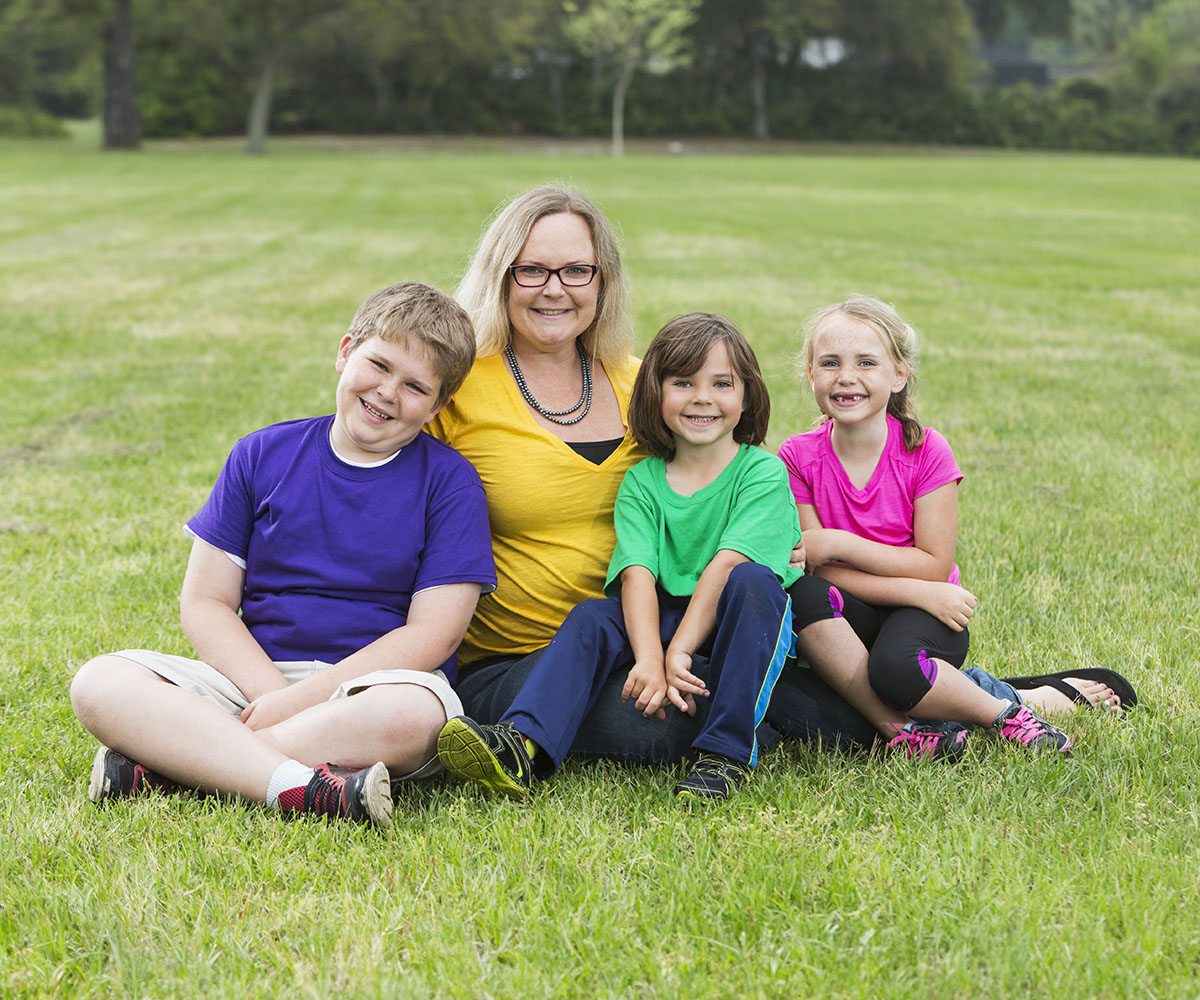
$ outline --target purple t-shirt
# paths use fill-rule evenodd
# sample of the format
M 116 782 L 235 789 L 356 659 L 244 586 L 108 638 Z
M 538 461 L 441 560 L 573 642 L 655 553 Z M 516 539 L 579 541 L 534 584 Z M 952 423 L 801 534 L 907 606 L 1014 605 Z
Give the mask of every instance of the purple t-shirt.
M 201 539 L 246 561 L 246 574 L 241 606 L 242 618 L 256 641 L 273 660 L 318 660 L 334 664 L 406 622 L 412 595 L 421 590 L 453 583 L 479 583 L 487 593 L 496 583 L 483 487 L 473 467 L 456 452 L 422 432 L 391 461 L 371 469 L 348 465 L 335 455 L 328 439 L 333 416 L 277 423 L 247 435 L 235 444 L 206 503 L 187 525 Z M 454 656 L 441 666 L 453 683 L 456 673 Z
M 914 545 L 914 507 L 916 499 L 951 482 L 960 482 L 963 476 L 943 435 L 926 427 L 924 443 L 912 452 L 905 451 L 902 423 L 887 415 L 888 438 L 877 466 L 866 486 L 860 490 L 851 482 L 831 444 L 832 421 L 827 421 L 810 432 L 788 438 L 778 452 L 789 472 L 791 489 L 797 504 L 813 505 L 823 527 L 846 530 L 866 539 L 894 546 Z M 954 564 L 948 582 L 959 584 L 959 568 Z

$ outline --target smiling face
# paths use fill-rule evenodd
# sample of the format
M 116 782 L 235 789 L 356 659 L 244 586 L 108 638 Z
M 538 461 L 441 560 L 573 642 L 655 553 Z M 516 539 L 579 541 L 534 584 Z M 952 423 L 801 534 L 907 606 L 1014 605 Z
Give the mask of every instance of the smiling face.
M 442 383 L 430 354 L 415 342 L 391 341 L 373 335 L 352 350 L 349 334 L 341 340 L 335 366 L 340 375 L 336 392 L 336 412 L 330 439 L 338 454 L 349 461 L 364 463 L 379 461 L 395 453 L 412 441 L 441 408 L 438 399 Z
M 550 277 L 544 286 L 531 288 L 518 285 L 510 275 L 507 279 L 507 309 L 513 332 L 514 346 L 538 352 L 551 352 L 572 346 L 575 340 L 590 327 L 595 318 L 602 276 L 597 274 L 587 286 L 563 286 L 557 275 Z M 535 223 L 514 264 L 532 265 L 553 269 L 573 264 L 596 265 L 596 259 L 588 224 L 579 215 L 558 213 L 542 217 Z
M 717 341 L 709 350 L 700 369 L 692 374 L 667 376 L 661 382 L 662 418 L 675 441 L 677 454 L 681 449 L 688 448 L 720 446 L 725 443 L 737 449 L 732 436 L 743 416 L 744 384 L 733 369 L 725 342 Z
M 827 320 L 814 335 L 808 375 L 817 404 L 821 411 L 840 425 L 864 423 L 874 419 L 883 420 L 891 394 L 903 388 L 908 381 L 908 371 L 893 360 L 881 337 L 869 324 L 842 313 L 836 313 Z

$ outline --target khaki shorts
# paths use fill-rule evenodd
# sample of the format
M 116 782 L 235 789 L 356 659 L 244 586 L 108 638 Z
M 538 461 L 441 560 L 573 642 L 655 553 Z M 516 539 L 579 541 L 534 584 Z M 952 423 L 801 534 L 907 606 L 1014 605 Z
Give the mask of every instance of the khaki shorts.
M 140 649 L 128 649 L 113 654 L 130 660 L 143 666 L 177 686 L 203 697 L 229 714 L 239 716 L 249 703 L 242 692 L 224 675 L 204 662 L 181 656 Z M 462 703 L 441 670 L 427 672 L 401 669 L 375 671 L 343 683 L 327 700 L 333 701 L 348 697 L 373 686 L 387 684 L 410 684 L 425 688 L 438 697 L 448 719 L 464 714 Z M 276 661 L 275 665 L 290 685 L 328 668 L 330 664 L 319 661 Z M 416 771 L 392 780 L 403 781 L 429 777 L 441 771 L 442 767 L 435 754 L 431 760 Z

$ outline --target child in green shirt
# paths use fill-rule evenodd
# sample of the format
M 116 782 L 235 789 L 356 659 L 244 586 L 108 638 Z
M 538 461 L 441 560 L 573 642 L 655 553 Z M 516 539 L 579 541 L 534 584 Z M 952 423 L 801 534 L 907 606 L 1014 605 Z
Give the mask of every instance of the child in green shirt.
M 766 386 L 752 349 L 734 325 L 717 315 L 693 313 L 670 320 L 651 343 L 632 392 L 629 420 L 632 434 L 653 455 L 627 472 L 614 507 L 617 545 L 609 568 L 605 599 L 587 601 L 573 609 L 505 715 L 493 726 L 462 717 L 448 721 L 439 738 L 439 759 L 454 774 L 515 797 L 527 795 L 535 775 L 544 777 L 562 762 L 580 725 L 608 677 L 618 667 L 630 667 L 622 696 L 645 715 L 665 719 L 668 705 L 694 716 L 697 697 L 710 699 L 708 715 L 692 746 L 698 753 L 689 773 L 674 788 L 678 799 L 722 799 L 745 781 L 758 758 L 755 734 L 792 644 L 791 607 L 785 590 L 802 572 L 787 565 L 800 536 L 798 517 L 782 461 L 757 447 L 765 437 L 770 409 Z M 695 653 L 709 657 L 706 677 L 692 670 Z

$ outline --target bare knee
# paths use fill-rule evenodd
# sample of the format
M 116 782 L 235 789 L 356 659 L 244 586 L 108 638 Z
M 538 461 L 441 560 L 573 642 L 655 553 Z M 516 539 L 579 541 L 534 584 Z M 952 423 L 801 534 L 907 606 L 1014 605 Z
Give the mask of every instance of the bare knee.
M 437 737 L 447 720 L 446 712 L 440 698 L 429 689 L 415 684 L 377 685 L 359 694 L 354 698 L 370 697 L 378 736 L 389 745 L 397 746 L 435 745 Z
M 118 658 L 110 655 L 102 655 L 89 660 L 78 669 L 71 682 L 69 693 L 71 704 L 76 715 L 86 727 L 89 718 L 99 709 L 98 702 L 103 700 L 109 685 L 107 665 Z
M 410 773 L 425 765 L 436 753 L 438 735 L 447 720 L 446 712 L 440 698 L 427 688 L 412 684 L 378 685 L 351 697 L 350 702 L 362 702 L 356 715 L 365 732 L 370 732 L 370 742 L 376 749 L 379 759 L 383 759 L 396 775 Z
M 92 731 L 96 720 L 104 716 L 117 699 L 127 698 L 132 685 L 155 682 L 160 680 L 152 671 L 124 657 L 114 654 L 105 654 L 89 660 L 79 668 L 71 682 L 69 694 L 73 710 L 84 727 Z

